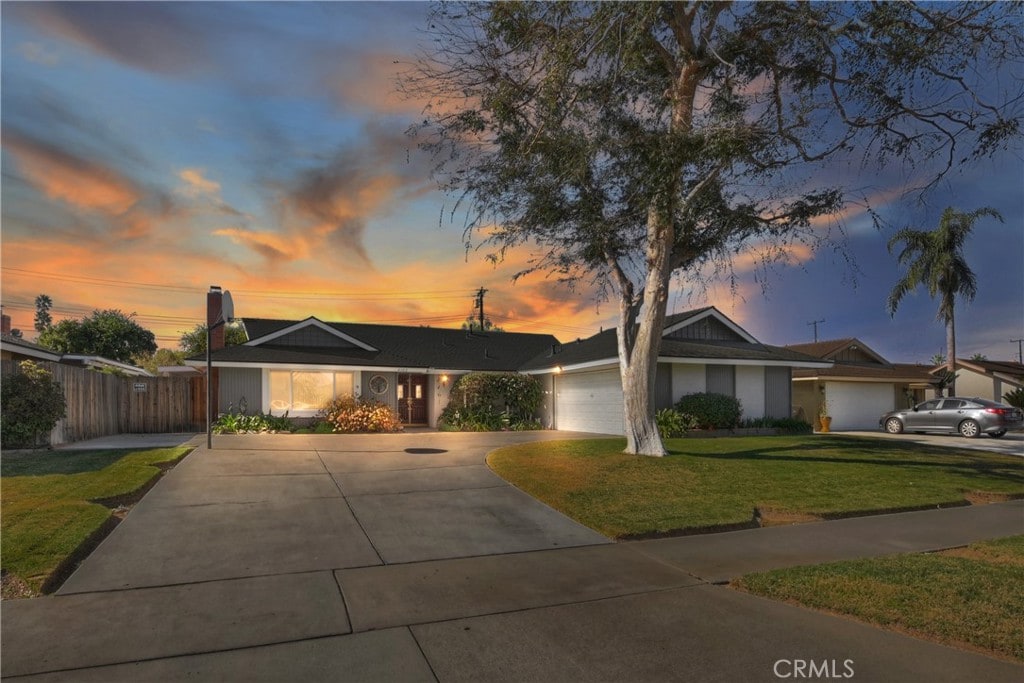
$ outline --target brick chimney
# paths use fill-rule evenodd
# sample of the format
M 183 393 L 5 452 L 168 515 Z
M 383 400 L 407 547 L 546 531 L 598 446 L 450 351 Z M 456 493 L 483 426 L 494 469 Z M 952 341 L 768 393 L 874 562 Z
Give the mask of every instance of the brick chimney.
M 0 314 L 0 333 L 6 336 L 11 334 L 12 326 L 12 321 L 10 316 L 6 314 Z

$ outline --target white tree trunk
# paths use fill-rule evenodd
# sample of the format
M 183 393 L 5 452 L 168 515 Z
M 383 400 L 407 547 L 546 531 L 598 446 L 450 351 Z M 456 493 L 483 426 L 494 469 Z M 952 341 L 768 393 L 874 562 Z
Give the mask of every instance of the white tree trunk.
M 655 206 L 648 213 L 648 239 L 647 258 L 648 272 L 643 293 L 643 306 L 637 315 L 636 304 L 623 294 L 620 300 L 620 323 L 617 334 L 625 420 L 626 453 L 661 457 L 667 454 L 659 434 L 655 418 L 655 382 L 658 358 L 666 313 L 670 275 L 670 252 L 674 237 L 674 230 L 670 216 Z

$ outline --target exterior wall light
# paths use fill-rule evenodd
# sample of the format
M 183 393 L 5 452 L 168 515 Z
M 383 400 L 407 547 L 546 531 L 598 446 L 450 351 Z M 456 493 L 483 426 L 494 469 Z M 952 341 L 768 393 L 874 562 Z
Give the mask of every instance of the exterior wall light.
M 443 374 L 440 378 L 440 383 L 441 381 L 442 386 L 447 386 L 449 382 L 449 377 L 447 374 Z

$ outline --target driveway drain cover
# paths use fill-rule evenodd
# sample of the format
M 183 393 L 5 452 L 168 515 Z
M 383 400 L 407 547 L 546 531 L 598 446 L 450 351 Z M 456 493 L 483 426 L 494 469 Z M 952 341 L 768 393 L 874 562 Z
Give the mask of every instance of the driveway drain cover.
M 404 452 L 411 454 L 437 454 L 449 452 L 445 449 L 427 448 L 406 448 Z

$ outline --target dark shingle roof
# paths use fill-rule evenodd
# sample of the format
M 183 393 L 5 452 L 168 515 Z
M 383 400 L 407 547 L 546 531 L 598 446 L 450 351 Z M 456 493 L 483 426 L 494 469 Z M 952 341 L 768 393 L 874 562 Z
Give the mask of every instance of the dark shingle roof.
M 836 340 L 828 340 L 798 344 L 787 345 L 786 348 L 802 353 L 819 358 L 826 358 L 830 355 L 839 351 L 858 341 L 853 338 L 845 338 Z
M 819 359 L 785 348 L 744 342 L 720 341 L 682 341 L 662 339 L 659 357 L 804 363 L 825 363 Z M 550 349 L 532 359 L 520 369 L 524 370 L 534 370 L 560 366 L 565 367 L 602 360 L 617 362 L 618 356 L 616 330 L 604 331 L 587 339 L 563 345 L 553 356 Z M 681 318 L 670 323 L 674 324 L 686 318 Z
M 0 336 L 0 341 L 5 349 L 14 353 L 18 353 L 48 360 L 59 360 L 62 354 L 58 351 L 24 340 L 24 339 L 5 334 Z
M 509 371 L 517 369 L 528 360 L 556 344 L 558 340 L 551 335 L 497 332 L 481 334 L 454 329 L 351 323 L 323 323 L 328 327 L 373 347 L 375 352 L 353 347 L 300 347 L 278 344 L 276 338 L 254 346 L 231 346 L 214 352 L 213 357 L 218 362 L 311 364 L 475 370 Z M 244 323 L 251 342 L 299 324 L 305 321 L 245 318 Z M 190 360 L 203 360 L 197 356 Z
M 1024 364 L 1011 361 L 996 361 L 986 360 L 958 359 L 956 363 L 980 368 L 987 373 L 997 373 L 1020 379 L 1024 379 Z
M 793 374 L 794 378 L 826 377 L 830 378 L 863 379 L 878 379 L 896 382 L 931 383 L 935 378 L 930 374 L 931 366 L 908 364 L 892 364 L 888 366 L 845 363 L 836 363 L 833 367 L 821 369 L 794 369 Z

